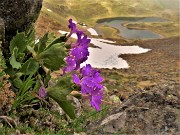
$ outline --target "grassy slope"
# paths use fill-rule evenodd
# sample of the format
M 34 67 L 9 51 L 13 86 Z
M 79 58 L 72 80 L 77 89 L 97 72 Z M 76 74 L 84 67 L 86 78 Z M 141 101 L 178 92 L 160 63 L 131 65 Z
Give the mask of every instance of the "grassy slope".
M 172 0 L 174 1 L 169 4 L 169 0 L 127 0 L 129 1 L 121 0 L 102 0 L 104 1 L 98 0 L 77 0 L 63 0 L 44 0 L 44 5 L 40 16 L 37 23 L 38 29 L 38 33 L 41 33 L 45 31 L 49 31 L 56 32 L 60 29 L 67 30 L 67 21 L 69 18 L 73 18 L 75 20 L 79 22 L 83 22 L 87 24 L 91 27 L 93 27 L 98 19 L 110 17 L 128 16 L 132 16 L 139 17 L 141 16 L 146 17 L 151 16 L 160 17 L 173 21 L 173 23 L 177 24 L 179 23 L 178 12 L 179 7 L 178 0 Z M 106 27 L 104 31 L 111 33 L 111 32 L 114 33 L 116 31 Z M 160 27 L 172 30 L 173 25 L 168 25 L 168 27 L 163 25 Z M 168 30 L 167 31 L 163 31 L 163 35 L 168 35 Z M 150 29 L 153 27 L 148 27 L 146 29 Z M 118 36 L 114 34 L 110 36 L 116 36 L 114 37 Z M 53 10 L 50 12 L 47 9 Z M 100 29 L 103 29 L 102 25 Z M 161 35 L 161 30 L 159 32 Z M 177 30 L 176 34 L 176 36 L 178 32 Z
M 145 22 L 147 23 L 129 23 L 125 24 L 126 27 L 136 29 L 140 29 L 138 28 L 144 29 L 148 29 L 160 34 L 165 37 L 179 36 L 180 33 L 178 33 L 179 25 L 179 23 L 173 22 L 156 23 L 149 23 Z

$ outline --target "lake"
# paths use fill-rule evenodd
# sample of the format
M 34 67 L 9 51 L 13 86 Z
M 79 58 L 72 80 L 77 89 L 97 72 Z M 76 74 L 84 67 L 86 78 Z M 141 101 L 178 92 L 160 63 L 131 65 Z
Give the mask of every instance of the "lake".
M 117 29 L 120 31 L 119 35 L 125 38 L 130 39 L 155 39 L 162 38 L 162 36 L 149 30 L 142 30 L 132 29 L 128 29 L 128 28 L 123 26 L 124 23 L 141 22 L 167 22 L 167 20 L 161 18 L 153 17 L 119 17 L 115 18 L 109 18 L 101 19 L 97 21 L 97 25 L 95 27 L 95 30 L 99 33 L 97 34 L 102 34 L 101 31 L 98 30 L 98 27 L 96 27 L 98 25 L 101 24 Z

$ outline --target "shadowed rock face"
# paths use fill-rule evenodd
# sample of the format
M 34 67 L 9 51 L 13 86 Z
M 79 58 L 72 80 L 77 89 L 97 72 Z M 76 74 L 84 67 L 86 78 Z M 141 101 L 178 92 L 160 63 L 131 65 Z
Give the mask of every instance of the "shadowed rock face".
M 12 38 L 16 33 L 18 29 L 18 31 L 23 31 L 33 22 L 37 19 L 39 12 L 42 6 L 42 0 L 1 0 L 0 5 L 0 18 L 2 18 L 4 20 L 5 24 L 5 39 L 7 43 L 8 41 L 9 42 Z

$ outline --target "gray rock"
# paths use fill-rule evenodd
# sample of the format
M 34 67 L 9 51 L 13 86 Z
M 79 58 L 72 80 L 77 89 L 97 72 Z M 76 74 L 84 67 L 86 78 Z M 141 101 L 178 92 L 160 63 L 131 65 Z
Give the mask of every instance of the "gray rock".
M 5 31 L 4 30 L 4 22 L 2 18 L 0 18 L 0 47 L 2 42 L 3 42 L 4 38 Z
M 150 90 L 145 92 L 135 94 L 131 96 L 118 107 L 116 107 L 112 110 L 103 118 L 102 119 L 95 122 L 90 123 L 87 127 L 87 133 L 90 134 L 100 135 L 121 134 L 144 134 L 148 135 L 161 134 L 180 134 L 180 99 L 179 88 L 180 88 L 179 84 L 175 84 L 170 85 L 169 83 L 168 88 L 163 85 L 159 86 L 157 86 L 158 90 L 154 87 Z
M 115 103 L 121 104 L 121 102 L 118 96 L 114 95 L 112 95 L 109 97 L 112 102 Z
M 16 33 L 18 31 L 23 31 L 32 23 L 36 20 L 39 14 L 39 12 L 42 6 L 42 0 L 1 0 L 0 5 L 0 18 L 2 18 L 4 20 L 5 24 L 5 36 L 6 42 L 7 42 L 5 46 L 7 47 L 9 42 Z

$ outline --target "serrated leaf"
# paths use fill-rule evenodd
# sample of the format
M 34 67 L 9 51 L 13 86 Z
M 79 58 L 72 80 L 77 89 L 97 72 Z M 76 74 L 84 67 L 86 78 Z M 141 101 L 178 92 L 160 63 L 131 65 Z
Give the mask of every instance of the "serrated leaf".
M 59 44 L 61 43 L 57 44 L 56 44 L 52 46 L 48 49 L 38 55 L 36 59 L 41 62 L 43 63 L 43 65 L 52 70 L 59 70 L 60 67 L 64 64 L 65 64 L 65 63 L 64 59 L 66 55 L 67 55 L 63 46 L 61 45 L 64 43 Z
M 22 33 L 16 33 L 18 34 L 14 37 L 13 38 L 10 43 L 10 50 L 11 54 L 12 54 L 15 47 L 19 48 L 18 49 L 18 52 L 22 52 L 26 49 L 27 43 L 27 39 L 24 32 L 20 32 Z
M 21 72 L 25 75 L 29 75 L 34 73 L 38 70 L 39 66 L 38 62 L 31 58 L 29 59 L 25 62 L 20 70 L 20 72 Z
M 21 67 L 21 63 L 16 61 L 16 56 L 18 52 L 18 50 L 16 46 L 13 50 L 12 54 L 10 58 L 10 63 L 13 68 L 20 69 Z

